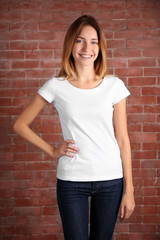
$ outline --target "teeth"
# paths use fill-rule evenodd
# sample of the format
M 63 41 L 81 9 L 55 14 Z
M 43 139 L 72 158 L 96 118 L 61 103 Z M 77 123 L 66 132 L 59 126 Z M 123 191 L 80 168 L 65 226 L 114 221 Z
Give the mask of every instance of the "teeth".
M 81 54 L 82 57 L 87 58 L 89 58 L 93 55 L 87 55 Z

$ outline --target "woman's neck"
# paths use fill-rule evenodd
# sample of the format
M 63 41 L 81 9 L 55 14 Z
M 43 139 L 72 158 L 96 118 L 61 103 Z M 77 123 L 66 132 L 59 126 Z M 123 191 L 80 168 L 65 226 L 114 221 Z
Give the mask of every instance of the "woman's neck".
M 83 68 L 79 67 L 76 67 L 77 76 L 77 80 L 80 82 L 88 82 L 96 80 L 97 78 L 94 68 L 82 67 Z

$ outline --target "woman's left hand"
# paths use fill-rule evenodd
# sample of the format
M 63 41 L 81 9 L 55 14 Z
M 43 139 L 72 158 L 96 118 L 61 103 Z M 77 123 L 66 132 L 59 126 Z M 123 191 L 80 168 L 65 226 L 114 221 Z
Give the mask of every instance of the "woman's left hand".
M 121 220 L 128 219 L 130 217 L 134 210 L 135 206 L 134 194 L 131 192 L 132 193 L 128 192 L 124 192 L 124 195 L 123 195 L 120 207 L 120 216 Z

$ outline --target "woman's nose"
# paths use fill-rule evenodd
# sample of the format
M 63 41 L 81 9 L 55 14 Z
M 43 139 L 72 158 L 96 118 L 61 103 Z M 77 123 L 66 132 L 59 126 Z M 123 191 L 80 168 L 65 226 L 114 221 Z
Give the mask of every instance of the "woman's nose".
M 90 50 L 90 44 L 88 42 L 84 42 L 83 46 L 83 50 L 87 51 Z

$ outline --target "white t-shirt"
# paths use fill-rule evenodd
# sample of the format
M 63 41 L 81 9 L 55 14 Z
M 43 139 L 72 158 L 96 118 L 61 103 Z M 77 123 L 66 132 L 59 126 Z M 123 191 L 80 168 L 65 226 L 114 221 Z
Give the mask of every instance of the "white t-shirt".
M 122 164 L 119 147 L 114 134 L 113 121 L 113 117 L 114 105 L 130 94 L 130 93 L 125 86 L 122 80 L 113 76 L 106 76 L 98 87 L 90 89 L 83 89 L 75 87 L 65 78 L 53 78 L 48 81 L 39 89 L 38 93 L 50 103 L 52 102 L 56 108 L 59 114 L 64 140 L 71 139 L 75 141 L 75 145 L 78 147 L 79 151 L 73 158 L 66 156 L 61 156 L 58 163 L 57 176 L 60 180 L 79 181 L 99 181 L 115 179 L 123 177 Z

